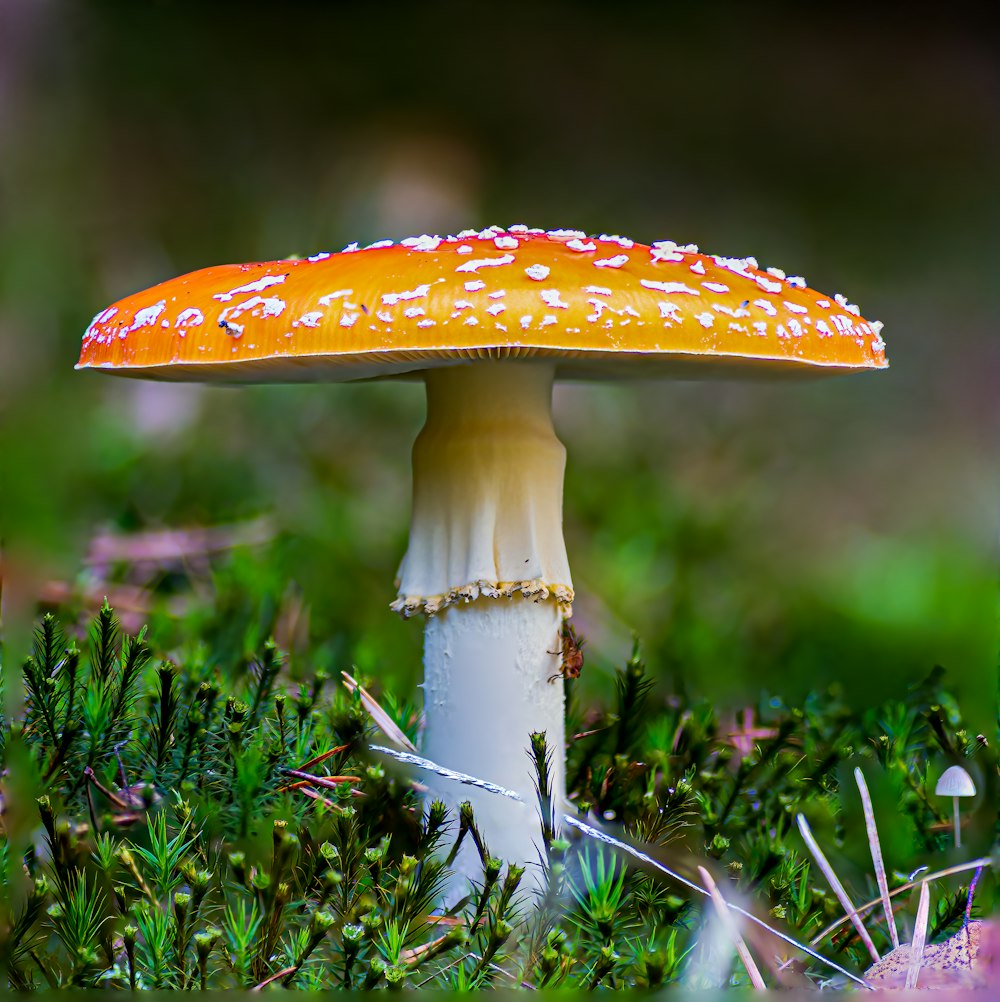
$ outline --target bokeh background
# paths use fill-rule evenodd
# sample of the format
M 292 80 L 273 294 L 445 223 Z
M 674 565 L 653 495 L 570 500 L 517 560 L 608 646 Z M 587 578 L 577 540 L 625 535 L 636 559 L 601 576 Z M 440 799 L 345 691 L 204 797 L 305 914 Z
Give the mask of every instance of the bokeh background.
M 215 388 L 134 382 L 72 369 L 89 318 L 123 295 L 205 265 L 335 250 L 347 243 L 516 222 L 684 242 L 782 267 L 828 293 L 842 291 L 885 326 L 890 370 L 815 383 L 693 383 L 559 386 L 555 403 L 557 427 L 569 451 L 565 526 L 579 597 L 576 624 L 589 643 L 581 698 L 599 697 L 637 635 L 666 692 L 682 688 L 734 707 L 836 684 L 850 704 L 874 706 L 942 665 L 972 727 L 989 732 L 996 710 L 998 301 L 994 277 L 1000 269 L 1000 57 L 992 38 L 937 7 L 718 3 L 191 3 L 118 0 L 0 0 L 0 504 L 8 665 L 21 660 L 39 601 L 59 604 L 71 618 L 109 594 L 132 628 L 148 620 L 156 643 L 179 659 L 252 649 L 273 632 L 296 659 L 358 669 L 407 695 L 419 679 L 421 629 L 388 613 L 395 569 L 407 542 L 410 446 L 423 418 L 422 389 L 412 384 Z

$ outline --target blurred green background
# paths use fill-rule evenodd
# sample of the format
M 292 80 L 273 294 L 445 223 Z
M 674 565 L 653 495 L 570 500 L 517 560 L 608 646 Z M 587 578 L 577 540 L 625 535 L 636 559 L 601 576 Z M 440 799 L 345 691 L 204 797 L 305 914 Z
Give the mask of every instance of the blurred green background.
M 89 318 L 122 295 L 211 263 L 279 258 L 383 238 L 515 222 L 697 243 L 712 253 L 755 256 L 859 303 L 866 317 L 884 321 L 890 370 L 811 384 L 747 383 L 560 385 L 555 396 L 556 426 L 569 451 L 565 527 L 579 598 L 575 623 L 589 644 L 582 696 L 599 692 L 638 634 L 651 667 L 665 682 L 733 706 L 837 683 L 855 706 L 889 698 L 942 664 L 973 727 L 989 732 L 996 708 L 996 617 L 998 302 L 991 279 L 1000 267 L 1000 60 L 990 38 L 930 7 L 872 13 L 859 6 L 644 3 L 182 3 L 115 0 L 0 0 L 0 531 L 4 540 L 4 630 L 17 664 L 40 596 L 81 611 L 98 595 L 134 598 L 133 623 L 151 619 L 155 641 L 183 658 L 197 635 L 225 650 L 253 646 L 274 630 L 295 656 L 360 670 L 406 692 L 420 677 L 421 626 L 390 615 L 394 573 L 407 539 L 410 446 L 423 418 L 419 385 L 387 384 L 222 389 L 126 381 L 72 369 Z M 125 560 L 93 561 L 95 539 L 126 532 L 227 525 L 270 517 L 267 543 L 141 570 Z

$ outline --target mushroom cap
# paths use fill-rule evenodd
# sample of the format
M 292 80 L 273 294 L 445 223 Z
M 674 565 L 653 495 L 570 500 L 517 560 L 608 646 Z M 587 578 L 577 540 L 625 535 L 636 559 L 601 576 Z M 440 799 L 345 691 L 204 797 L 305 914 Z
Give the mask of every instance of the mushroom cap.
M 937 782 L 935 789 L 935 794 L 940 796 L 955 797 L 965 797 L 976 796 L 976 787 L 970 775 L 963 767 L 956 765 L 946 769 Z
M 841 295 L 826 297 L 777 269 L 761 270 L 755 260 L 713 256 L 667 241 L 646 246 L 618 236 L 589 237 L 572 230 L 545 231 L 519 226 L 440 237 L 424 236 L 299 259 L 211 267 L 187 274 L 126 298 L 98 314 L 85 332 L 78 368 L 98 368 L 118 374 L 172 380 L 269 382 L 342 381 L 404 375 L 426 368 L 487 359 L 554 362 L 558 376 L 583 379 L 817 374 L 883 368 L 887 365 L 880 323 L 867 321 Z

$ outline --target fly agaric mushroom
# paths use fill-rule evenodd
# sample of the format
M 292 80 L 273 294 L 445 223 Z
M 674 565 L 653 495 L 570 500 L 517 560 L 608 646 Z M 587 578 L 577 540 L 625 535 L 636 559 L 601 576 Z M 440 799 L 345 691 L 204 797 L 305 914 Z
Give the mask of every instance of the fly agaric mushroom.
M 969 773 L 962 766 L 954 765 L 945 770 L 940 777 L 935 788 L 935 795 L 953 798 L 953 819 L 955 848 L 961 848 L 960 815 L 959 801 L 962 797 L 974 797 L 977 791 L 973 780 Z
M 886 367 L 880 324 L 866 321 L 842 296 L 825 297 L 776 269 L 761 270 L 755 260 L 713 256 L 668 241 L 645 246 L 624 238 L 514 227 L 440 237 L 425 236 L 295 260 L 222 266 L 196 271 L 127 298 L 99 313 L 84 335 L 79 367 L 144 378 L 240 382 L 342 381 L 394 377 L 422 377 L 427 387 L 427 419 L 414 447 L 412 527 L 393 608 L 404 616 L 425 614 L 425 755 L 444 765 L 514 789 L 533 803 L 533 778 L 526 753 L 530 731 L 545 731 L 552 754 L 556 804 L 563 790 L 564 696 L 558 653 L 561 624 L 571 613 L 574 594 L 561 526 L 565 450 L 552 429 L 551 394 L 554 379 L 695 378 L 767 374 L 812 376 Z M 538 859 L 536 825 L 512 802 L 466 788 L 492 853 L 518 865 Z M 459 797 L 431 781 L 433 790 L 453 805 Z

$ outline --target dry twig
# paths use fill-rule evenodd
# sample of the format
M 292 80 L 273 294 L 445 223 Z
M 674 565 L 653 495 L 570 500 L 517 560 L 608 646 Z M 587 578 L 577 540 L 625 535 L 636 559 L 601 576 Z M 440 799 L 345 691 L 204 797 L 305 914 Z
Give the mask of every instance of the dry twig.
M 797 821 L 800 832 L 815 861 L 824 875 L 874 961 L 878 961 L 880 957 L 869 934 L 851 900 L 834 870 L 817 843 L 803 814 L 797 814 Z
M 722 926 L 730 938 L 754 988 L 758 990 L 766 990 L 766 984 L 737 926 L 730 913 L 729 905 L 723 897 L 710 873 L 702 866 L 698 866 L 698 871 L 704 884 L 708 891 Z

